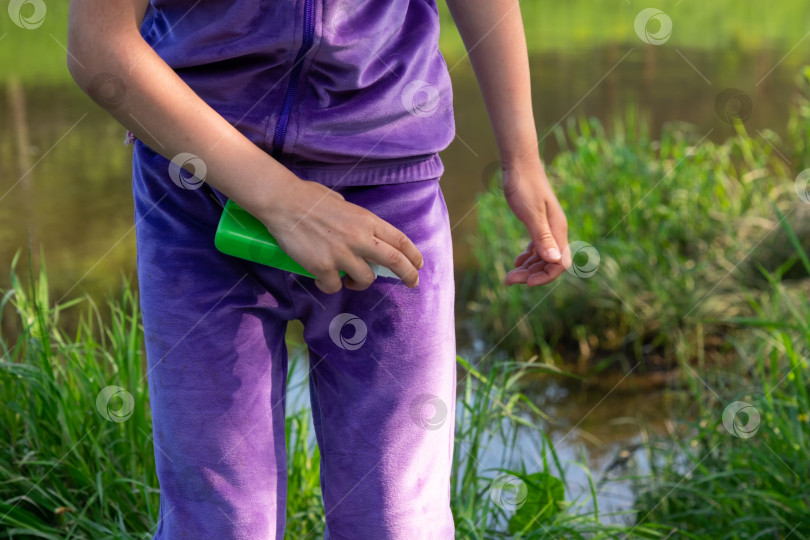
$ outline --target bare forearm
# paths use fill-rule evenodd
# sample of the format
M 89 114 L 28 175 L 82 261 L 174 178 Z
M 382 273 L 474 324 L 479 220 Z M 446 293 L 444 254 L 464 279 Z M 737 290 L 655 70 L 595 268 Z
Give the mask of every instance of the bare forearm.
M 181 153 L 191 153 L 202 159 L 206 167 L 205 181 L 248 210 L 267 211 L 266 204 L 255 206 L 258 201 L 267 201 L 272 192 L 277 199 L 281 191 L 289 191 L 298 180 L 296 176 L 249 140 L 206 103 L 151 49 L 138 32 L 145 5 L 144 0 L 109 0 L 104 2 L 72 0 L 70 11 L 71 22 L 68 45 L 68 66 L 77 84 L 124 126 L 155 151 L 170 160 Z M 105 77 L 113 77 L 120 91 L 113 102 L 98 85 Z M 95 25 L 73 24 L 73 21 L 97 21 Z M 189 166 L 189 172 L 200 172 Z M 108 83 L 107 89 L 113 89 L 113 84 Z
M 537 157 L 537 138 L 532 109 L 528 57 L 522 18 L 517 0 L 447 0 L 447 4 L 467 50 L 482 93 L 493 128 L 502 161 L 507 163 Z

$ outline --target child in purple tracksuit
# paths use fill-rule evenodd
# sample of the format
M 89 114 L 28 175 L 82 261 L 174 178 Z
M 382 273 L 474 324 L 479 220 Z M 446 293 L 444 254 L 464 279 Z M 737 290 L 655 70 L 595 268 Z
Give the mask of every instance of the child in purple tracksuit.
M 455 532 L 449 501 L 456 388 L 453 262 L 448 212 L 438 183 L 444 168 L 438 155 L 455 137 L 449 69 L 438 49 L 439 19 L 435 0 L 71 0 L 68 65 L 76 82 L 130 131 L 134 144 L 133 171 L 138 273 L 161 504 L 155 539 L 281 539 L 285 531 L 286 469 L 284 427 L 287 360 L 284 337 L 288 320 L 301 319 L 310 356 L 309 380 L 314 424 L 321 455 L 321 481 L 328 539 L 452 539 Z M 516 0 L 447 0 L 479 80 L 497 138 L 503 166 L 505 195 L 532 239 L 505 282 L 540 285 L 559 277 L 566 265 L 559 251 L 567 246 L 565 217 L 540 164 L 530 99 L 527 54 Z M 316 276 L 314 280 L 219 253 L 212 238 L 228 197 L 260 219 L 290 255 Z M 391 268 L 401 279 L 374 277 L 369 261 Z

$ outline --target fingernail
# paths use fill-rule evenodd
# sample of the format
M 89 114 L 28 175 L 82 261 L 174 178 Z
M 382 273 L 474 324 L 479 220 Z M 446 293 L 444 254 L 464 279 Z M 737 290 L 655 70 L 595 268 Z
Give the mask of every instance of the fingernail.
M 551 260 L 555 260 L 561 257 L 561 255 L 558 249 L 556 248 L 552 248 L 548 250 L 548 256 Z

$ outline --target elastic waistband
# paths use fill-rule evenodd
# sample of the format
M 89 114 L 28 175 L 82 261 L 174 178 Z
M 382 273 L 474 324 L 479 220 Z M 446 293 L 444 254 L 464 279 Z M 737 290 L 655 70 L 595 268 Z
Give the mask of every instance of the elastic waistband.
M 444 171 L 444 166 L 438 152 L 408 160 L 399 159 L 382 162 L 378 160 L 371 162 L 354 165 L 342 164 L 324 164 L 310 165 L 298 164 L 285 160 L 283 156 L 278 161 L 303 180 L 314 181 L 329 187 L 343 187 L 394 184 L 433 179 L 441 177 Z
M 346 186 L 344 187 L 395 184 L 440 178 L 444 172 L 443 163 L 438 153 L 434 153 L 408 159 L 376 160 L 353 165 L 303 162 L 282 156 L 278 161 L 301 179 L 318 182 L 328 187 Z M 123 144 L 135 146 L 137 139 L 128 129 Z M 143 143 L 142 150 L 157 155 L 150 147 Z

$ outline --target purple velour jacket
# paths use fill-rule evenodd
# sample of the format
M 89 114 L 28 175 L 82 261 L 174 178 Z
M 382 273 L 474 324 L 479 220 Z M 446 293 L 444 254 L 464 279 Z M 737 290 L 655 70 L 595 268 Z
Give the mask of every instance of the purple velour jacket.
M 329 186 L 372 185 L 406 182 L 440 177 L 444 170 L 438 152 L 446 148 L 455 136 L 451 84 L 446 63 L 438 48 L 439 20 L 436 0 L 151 0 L 141 27 L 141 35 L 167 64 L 206 102 L 248 138 L 302 178 Z

